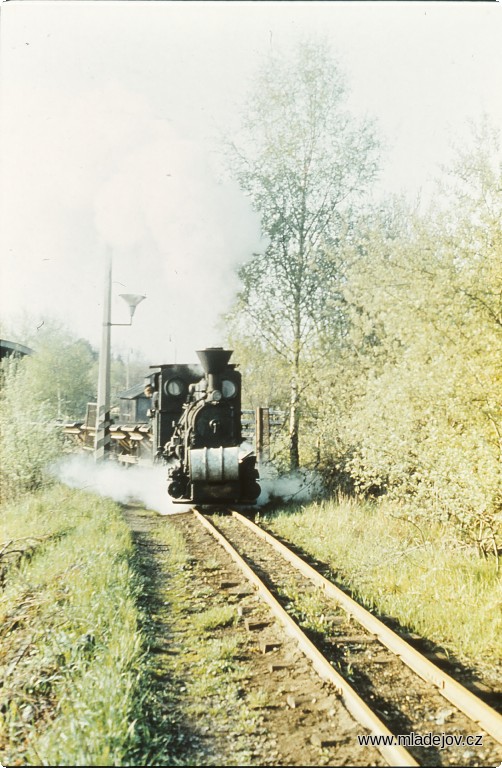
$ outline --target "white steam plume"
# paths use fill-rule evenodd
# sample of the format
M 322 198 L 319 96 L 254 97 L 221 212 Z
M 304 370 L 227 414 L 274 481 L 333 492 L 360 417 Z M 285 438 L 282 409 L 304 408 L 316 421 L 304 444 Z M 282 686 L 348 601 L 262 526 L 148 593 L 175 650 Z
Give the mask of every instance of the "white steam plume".
M 96 464 L 91 456 L 73 456 L 55 464 L 51 471 L 60 481 L 70 487 L 89 491 L 122 503 L 139 502 L 149 509 L 156 511 L 163 515 L 181 513 L 190 509 L 191 505 L 174 504 L 167 493 L 167 466 L 141 466 L 133 465 L 126 467 L 114 462 Z
M 117 171 L 102 185 L 95 199 L 95 223 L 102 241 L 110 247 L 114 256 L 114 278 L 124 284 L 138 286 L 138 290 L 148 296 L 135 323 L 149 329 L 147 339 L 143 332 L 143 343 L 151 344 L 152 336 L 156 337 L 156 363 L 161 360 L 166 337 L 170 336 L 177 349 L 177 362 L 192 360 L 194 349 L 220 344 L 215 328 L 219 316 L 228 309 L 239 287 L 235 269 L 264 247 L 260 237 L 260 220 L 236 184 L 220 180 L 208 154 L 198 144 L 183 139 L 167 125 L 150 125 L 150 136 L 126 156 Z
M 194 350 L 223 343 L 214 327 L 221 313 L 228 309 L 237 288 L 235 269 L 262 248 L 260 219 L 237 184 L 222 180 L 217 163 L 216 145 L 207 130 L 188 132 L 167 95 L 161 110 L 146 94 L 107 79 L 92 83 L 89 88 L 68 92 L 63 100 L 50 82 L 19 96 L 17 87 L 10 94 L 3 127 L 6 134 L 0 188 L 3 195 L 0 235 L 2 259 L 0 298 L 2 321 L 21 323 L 20 308 L 27 308 L 33 332 L 46 319 L 56 317 L 73 332 L 97 345 L 101 343 L 105 252 L 113 255 L 112 323 L 117 326 L 129 320 L 127 309 L 119 294 L 132 293 L 148 296 L 136 313 L 131 327 L 114 327 L 111 335 L 114 352 L 120 347 L 141 350 L 144 358 L 152 363 L 195 361 Z M 34 126 L 32 114 L 44 116 Z
M 307 503 L 323 492 L 323 484 L 319 475 L 314 472 L 301 469 L 282 475 L 278 475 L 276 470 L 270 465 L 260 465 L 259 469 L 260 475 L 259 481 L 261 492 L 256 504 L 262 506 L 274 500 L 280 500 L 286 502 L 292 502 Z
M 67 458 L 55 464 L 52 468 L 52 473 L 67 486 L 91 492 L 103 497 L 107 497 L 121 503 L 136 502 L 144 504 L 146 508 L 156 511 L 163 515 L 182 513 L 191 509 L 192 505 L 174 503 L 167 493 L 167 467 L 158 465 L 144 466 L 133 465 L 126 467 L 115 462 L 96 464 L 91 456 L 79 455 Z M 299 470 L 281 476 L 269 465 L 261 465 L 259 483 L 261 491 L 256 503 L 257 508 L 274 501 L 307 503 L 323 492 L 322 480 L 316 473 L 305 470 Z

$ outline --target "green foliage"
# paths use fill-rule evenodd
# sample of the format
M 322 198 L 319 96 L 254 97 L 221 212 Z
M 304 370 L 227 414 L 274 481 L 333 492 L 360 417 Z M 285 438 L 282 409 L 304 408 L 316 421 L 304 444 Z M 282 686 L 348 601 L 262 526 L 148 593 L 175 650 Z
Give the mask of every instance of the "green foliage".
M 353 119 L 344 108 L 346 89 L 341 69 L 324 44 L 303 43 L 291 58 L 273 56 L 262 67 L 248 101 L 241 134 L 229 145 L 232 171 L 262 218 L 262 228 L 269 241 L 266 253 L 257 255 L 240 269 L 242 288 L 236 313 L 242 321 L 240 331 L 247 340 L 258 339 L 286 370 L 289 389 L 290 466 L 297 467 L 299 459 L 299 427 L 304 389 L 309 386 L 308 367 L 314 363 L 312 356 L 320 330 L 325 326 L 339 326 L 342 318 L 337 300 L 343 275 L 343 255 L 339 244 L 351 236 L 354 210 L 376 175 L 378 144 L 372 123 Z
M 257 145 L 248 156 L 240 155 L 240 181 L 262 213 L 270 244 L 266 254 L 255 258 L 241 270 L 243 290 L 229 322 L 234 345 L 248 359 L 259 360 L 268 382 L 258 384 L 252 398 L 266 405 L 273 387 L 275 405 L 290 412 L 290 438 L 303 422 L 301 460 L 322 471 L 329 488 L 362 495 L 383 496 L 410 507 L 415 515 L 454 523 L 459 537 L 476 545 L 482 554 L 497 554 L 501 546 L 502 494 L 502 406 L 500 401 L 502 337 L 502 170 L 500 138 L 485 119 L 474 129 L 472 145 L 459 149 L 457 159 L 445 176 L 429 209 L 412 208 L 399 200 L 389 200 L 358 215 L 354 205 L 315 208 L 318 202 L 336 194 L 336 184 L 328 187 L 326 168 L 343 189 L 344 179 L 329 163 L 343 162 L 343 152 L 332 158 L 323 142 L 329 135 L 330 118 L 339 119 L 343 82 L 331 80 L 335 71 L 326 65 L 322 73 L 316 68 L 327 52 L 307 48 L 300 53 L 299 84 L 295 92 L 289 90 L 292 62 L 263 75 L 263 97 L 261 130 L 255 112 L 251 112 L 246 127 L 253 130 Z M 376 147 L 367 129 L 362 132 L 361 182 L 368 183 Z M 331 112 L 321 119 L 315 110 L 332 93 Z M 291 108 L 291 124 L 283 127 L 284 114 Z M 317 137 L 324 152 L 317 155 Z M 315 109 L 307 100 L 315 94 Z M 270 82 L 277 74 L 277 86 Z
M 85 417 L 87 402 L 96 402 L 96 387 L 98 376 L 98 356 L 86 340 L 76 338 L 62 329 L 57 322 L 47 320 L 34 337 L 22 337 L 34 350 L 34 354 L 17 361 L 10 359 L 3 363 L 0 375 L 0 491 L 11 498 L 17 493 L 35 490 L 50 481 L 45 469 L 60 452 L 62 440 L 61 423 Z M 119 357 L 111 361 L 112 394 L 116 394 L 126 387 L 126 367 Z M 139 368 L 146 369 L 136 360 L 132 360 L 131 373 L 135 377 Z
M 132 552 L 130 535 L 116 505 L 81 492 L 56 487 L 42 495 L 28 497 L 17 503 L 2 506 L 2 535 L 19 549 L 27 536 L 36 545 L 17 567 L 13 565 L 4 572 L 1 624 L 2 628 L 3 674 L 0 739 L 0 756 L 4 764 L 71 765 L 122 765 L 134 735 L 134 716 L 138 694 L 137 680 L 142 668 L 142 638 L 138 630 L 138 615 L 135 603 L 139 584 L 128 563 Z
M 452 537 L 455 532 L 450 524 L 424 520 L 419 525 L 414 517 L 410 517 L 408 508 L 383 499 L 378 504 L 367 501 L 362 503 L 344 498 L 337 502 L 314 503 L 293 512 L 289 509 L 268 518 L 266 524 L 276 533 L 294 543 L 313 556 L 329 565 L 340 580 L 352 589 L 356 597 L 378 613 L 396 618 L 403 626 L 447 648 L 461 659 L 475 666 L 482 660 L 488 665 L 499 662 L 502 650 L 501 582 L 493 561 L 480 559 L 472 548 L 458 546 Z M 301 606 L 314 619 L 322 612 L 308 609 L 313 596 L 302 597 Z
M 29 368 L 30 360 L 26 358 L 20 361 L 12 360 L 3 361 L 1 374 L 2 386 L 0 394 L 0 494 L 3 499 L 12 498 L 20 494 L 34 490 L 52 482 L 52 478 L 47 475 L 46 468 L 60 453 L 62 442 L 60 425 L 55 424 L 52 418 L 53 411 L 44 400 L 37 400 L 33 393 L 31 372 Z
M 202 613 L 197 615 L 194 619 L 196 626 L 202 631 L 208 631 L 220 627 L 228 626 L 236 621 L 236 614 L 234 608 L 231 606 L 225 605 L 223 606 L 215 606 L 206 610 Z
M 461 188 L 453 186 L 443 204 L 423 214 L 410 213 L 398 239 L 390 226 L 386 236 L 384 222 L 367 232 L 350 271 L 344 293 L 353 317 L 345 348 L 341 350 L 346 370 L 338 368 L 339 378 L 327 406 L 324 462 L 336 468 L 331 479 L 364 494 L 385 495 L 402 503 L 411 504 L 415 513 L 456 522 L 458 532 L 477 544 L 481 552 L 497 552 L 501 515 L 502 410 L 500 403 L 500 361 L 502 338 L 501 292 L 502 276 L 501 202 L 502 172 L 491 142 L 491 154 L 485 145 L 476 145 L 455 170 Z
M 97 376 L 97 354 L 85 339 L 77 339 L 54 323 L 46 323 L 40 330 L 32 345 L 36 353 L 28 359 L 27 363 L 31 384 L 32 398 L 38 402 L 44 402 L 47 417 L 60 419 L 77 418 L 85 415 L 87 402 L 95 401 Z

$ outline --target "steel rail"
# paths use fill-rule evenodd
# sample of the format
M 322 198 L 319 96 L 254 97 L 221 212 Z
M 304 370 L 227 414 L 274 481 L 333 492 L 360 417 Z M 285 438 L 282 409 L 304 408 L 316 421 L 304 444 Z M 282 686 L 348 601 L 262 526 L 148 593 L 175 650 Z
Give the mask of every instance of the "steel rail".
M 288 614 L 260 579 L 220 531 L 196 509 L 191 509 L 194 515 L 228 553 L 270 608 L 273 614 L 283 625 L 287 633 L 295 640 L 302 651 L 311 661 L 314 668 L 321 678 L 333 684 L 346 707 L 359 723 L 376 735 L 392 739 L 393 735 L 383 722 L 378 718 L 350 685 L 331 665 Z M 394 744 L 381 744 L 375 746 L 390 766 L 418 766 L 419 764 L 404 747 Z
M 271 534 L 232 509 L 232 515 L 281 553 L 283 557 L 296 567 L 317 586 L 321 587 L 328 596 L 334 599 L 350 614 L 385 646 L 401 659 L 404 663 L 425 681 L 433 684 L 443 696 L 482 728 L 498 742 L 502 744 L 502 715 L 488 705 L 421 654 L 380 620 L 360 605 L 338 587 L 328 580 Z

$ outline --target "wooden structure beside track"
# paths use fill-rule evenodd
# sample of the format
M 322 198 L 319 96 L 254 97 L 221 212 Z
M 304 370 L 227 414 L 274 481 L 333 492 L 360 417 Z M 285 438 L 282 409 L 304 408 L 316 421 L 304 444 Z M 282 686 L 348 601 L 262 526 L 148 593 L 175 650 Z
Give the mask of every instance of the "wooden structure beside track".
M 138 421 L 134 422 L 123 418 L 123 413 L 117 422 L 110 425 L 110 453 L 112 458 L 127 464 L 150 463 L 154 460 L 153 451 L 153 430 L 149 419 L 144 418 L 144 409 L 137 404 L 132 414 L 139 416 Z M 270 459 L 271 447 L 271 438 L 276 430 L 282 426 L 284 416 L 283 412 L 263 407 L 259 407 L 254 410 L 242 410 L 243 436 L 250 442 L 254 443 L 254 447 L 259 463 L 265 463 Z M 85 419 L 64 424 L 63 433 L 71 437 L 77 448 L 88 452 L 93 451 L 96 431 L 96 403 L 88 403 Z M 143 390 L 138 387 L 133 387 L 123 393 L 120 399 L 129 400 L 140 398 Z

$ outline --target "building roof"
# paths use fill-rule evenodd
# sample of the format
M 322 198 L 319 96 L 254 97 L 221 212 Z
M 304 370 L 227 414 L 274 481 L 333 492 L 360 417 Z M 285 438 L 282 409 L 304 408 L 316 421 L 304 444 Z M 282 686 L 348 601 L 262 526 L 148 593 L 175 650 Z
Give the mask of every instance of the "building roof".
M 131 400 L 136 399 L 140 397 L 146 398 L 144 391 L 145 383 L 140 383 L 142 384 L 137 384 L 130 388 L 119 393 L 118 394 L 119 399 Z
M 27 346 L 14 342 L 0 339 L 0 359 L 10 355 L 16 356 L 20 356 L 29 355 L 33 354 L 33 350 Z

